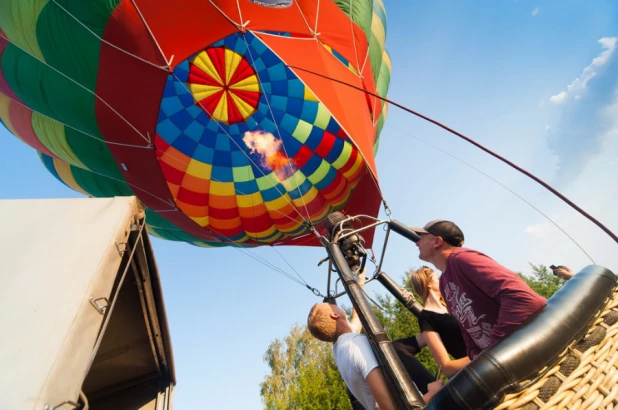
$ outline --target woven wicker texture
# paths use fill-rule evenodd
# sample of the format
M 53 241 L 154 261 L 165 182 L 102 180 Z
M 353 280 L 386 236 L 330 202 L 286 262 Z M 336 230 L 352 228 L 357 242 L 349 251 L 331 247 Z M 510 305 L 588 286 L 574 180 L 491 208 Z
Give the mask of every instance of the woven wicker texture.
M 544 368 L 538 373 L 544 375 L 531 385 L 518 392 L 506 396 L 496 410 L 516 409 L 535 410 L 564 409 L 590 410 L 597 409 L 618 409 L 618 289 L 615 289 L 612 298 L 583 338 L 574 342 L 565 350 L 560 361 L 550 369 Z M 522 382 L 523 386 L 528 382 Z

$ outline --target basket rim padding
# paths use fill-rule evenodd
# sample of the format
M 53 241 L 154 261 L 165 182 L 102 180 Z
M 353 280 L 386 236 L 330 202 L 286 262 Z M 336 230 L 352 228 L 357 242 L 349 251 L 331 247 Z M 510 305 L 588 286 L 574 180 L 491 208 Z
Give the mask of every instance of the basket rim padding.
M 501 402 L 506 393 L 512 393 L 523 388 L 522 382 L 533 381 L 542 376 L 541 371 L 560 361 L 561 355 L 572 342 L 582 337 L 600 314 L 609 301 L 618 282 L 618 277 L 607 269 L 596 265 L 589 265 L 575 275 L 557 292 L 548 301 L 546 306 L 534 315 L 520 328 L 494 346 L 484 351 L 445 385 L 434 397 L 425 408 L 430 409 L 475 409 L 492 408 Z

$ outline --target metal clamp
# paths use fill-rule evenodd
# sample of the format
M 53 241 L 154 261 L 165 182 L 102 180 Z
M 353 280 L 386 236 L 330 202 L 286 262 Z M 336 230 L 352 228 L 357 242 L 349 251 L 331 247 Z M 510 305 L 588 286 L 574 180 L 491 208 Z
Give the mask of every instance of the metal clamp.
M 90 299 L 89 297 L 90 302 L 99 313 L 103 315 L 105 314 L 106 308 L 110 305 L 109 300 L 105 297 L 103 297 L 95 299 L 95 298 L 91 296 Z M 99 306 L 98 301 L 103 300 L 107 303 L 103 306 Z
M 79 398 L 81 401 L 81 403 L 77 403 L 73 401 L 66 401 L 59 404 L 53 407 L 52 408 L 53 404 L 49 403 L 45 403 L 44 410 L 55 410 L 59 409 L 65 405 L 71 405 L 73 410 L 89 410 L 89 404 L 86 396 L 83 391 L 80 391 Z
M 53 407 L 52 408 L 53 404 L 49 403 L 45 404 L 44 409 L 45 410 L 55 410 L 59 409 L 65 405 L 67 404 L 71 405 L 73 409 L 80 409 L 81 405 L 80 404 L 73 401 L 65 401 Z
M 121 257 L 125 255 L 124 254 L 128 249 L 128 244 L 125 242 L 116 242 L 115 244 L 118 252 Z

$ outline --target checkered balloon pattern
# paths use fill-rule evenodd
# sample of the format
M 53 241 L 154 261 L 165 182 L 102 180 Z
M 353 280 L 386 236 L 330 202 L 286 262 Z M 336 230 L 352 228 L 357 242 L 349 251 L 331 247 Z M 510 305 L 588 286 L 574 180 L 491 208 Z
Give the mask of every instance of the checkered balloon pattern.
M 302 218 L 315 222 L 343 206 L 365 170 L 365 164 L 357 149 L 327 109 L 286 65 L 256 37 L 250 34 L 234 34 L 191 56 L 176 67 L 173 74 L 169 75 L 160 106 L 155 143 L 161 168 L 179 209 L 199 225 L 238 243 L 246 242 L 269 243 L 308 232 Z

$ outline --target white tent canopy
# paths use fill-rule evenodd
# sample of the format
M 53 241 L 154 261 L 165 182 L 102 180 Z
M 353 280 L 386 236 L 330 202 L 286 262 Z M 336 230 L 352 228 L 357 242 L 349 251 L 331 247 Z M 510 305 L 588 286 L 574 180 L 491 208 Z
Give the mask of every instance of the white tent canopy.
M 65 402 L 91 401 L 90 409 L 104 408 L 121 403 L 122 392 L 150 382 L 152 393 L 128 409 L 165 408 L 162 403 L 168 403 L 174 380 L 171 348 L 156 266 L 146 231 L 142 213 L 134 196 L 105 199 L 13 200 L 0 201 L 0 327 L 2 338 L 0 345 L 0 383 L 3 387 L 0 403 L 0 409 L 50 409 Z M 141 277 L 139 285 L 132 279 L 122 280 L 132 275 Z

